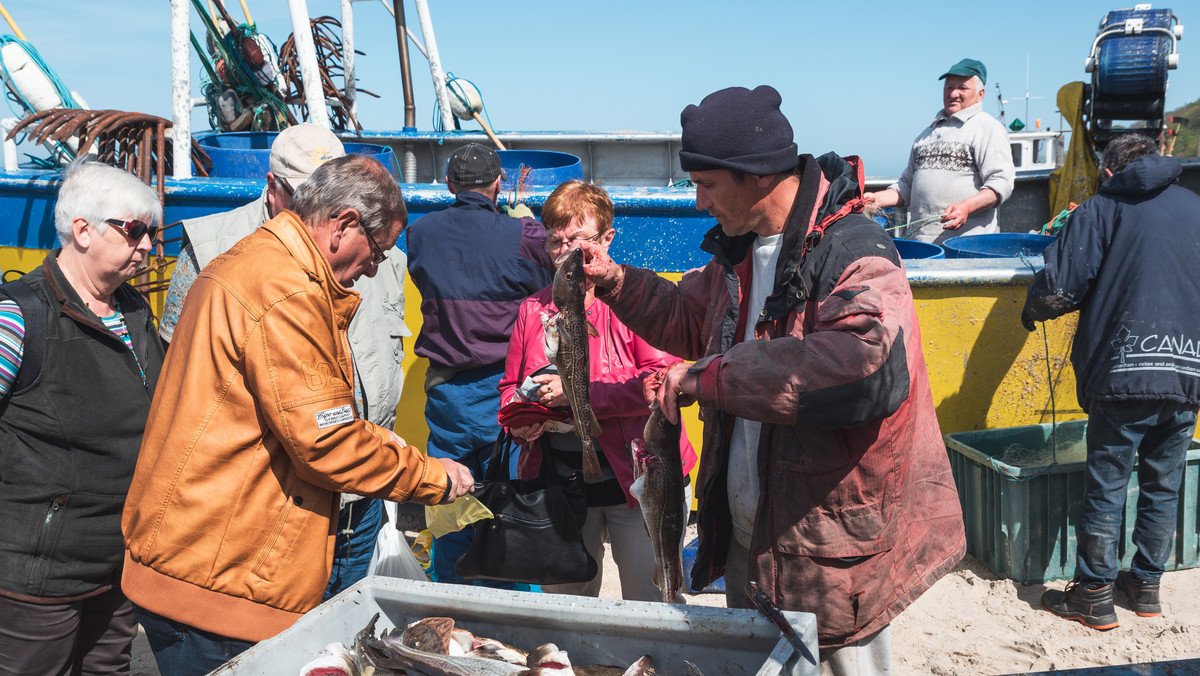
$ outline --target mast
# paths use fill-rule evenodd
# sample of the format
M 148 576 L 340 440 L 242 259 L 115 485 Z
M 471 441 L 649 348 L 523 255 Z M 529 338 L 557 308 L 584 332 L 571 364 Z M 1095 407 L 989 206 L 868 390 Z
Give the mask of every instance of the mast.
M 192 177 L 191 156 L 191 115 L 192 103 L 190 93 L 190 33 L 189 29 L 190 7 L 188 0 L 171 0 L 172 68 L 172 146 L 174 159 L 172 174 L 175 179 L 188 179 Z
M 293 29 L 293 33 L 305 94 L 305 103 L 309 112 L 309 121 L 329 129 L 330 121 L 323 93 L 323 87 L 317 63 L 315 48 L 306 0 L 288 0 Z
M 427 0 L 414 0 L 417 11 L 430 68 L 443 126 L 443 131 L 448 131 L 454 128 L 453 114 L 450 105 L 445 76 L 441 66 Z

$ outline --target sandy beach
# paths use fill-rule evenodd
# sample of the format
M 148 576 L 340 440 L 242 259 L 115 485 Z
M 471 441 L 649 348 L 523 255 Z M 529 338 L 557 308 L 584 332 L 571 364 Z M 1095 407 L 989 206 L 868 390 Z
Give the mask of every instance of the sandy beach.
M 1064 581 L 1028 586 L 1002 579 L 969 556 L 892 622 L 894 675 L 972 676 L 1022 673 L 1169 660 L 1200 659 L 1200 568 L 1169 572 L 1162 579 L 1163 616 L 1155 618 L 1137 618 L 1120 596 L 1117 600 L 1118 628 L 1103 633 L 1053 616 L 1040 606 L 1041 593 L 1048 587 L 1062 589 Z M 134 643 L 132 676 L 155 676 L 159 674 L 143 634 Z M 621 598 L 614 562 L 605 549 L 603 598 Z M 724 594 L 687 595 L 687 603 L 724 608 Z M 692 526 L 688 540 L 696 535 Z M 409 530 L 410 540 L 417 535 Z

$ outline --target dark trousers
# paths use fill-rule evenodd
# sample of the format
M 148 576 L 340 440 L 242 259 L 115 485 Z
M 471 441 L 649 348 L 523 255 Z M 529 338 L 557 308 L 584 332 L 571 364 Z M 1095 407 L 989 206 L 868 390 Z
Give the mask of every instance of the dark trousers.
M 233 639 L 202 631 L 134 606 L 134 614 L 144 629 L 159 670 L 165 676 L 203 676 L 256 644 L 252 642 Z
M 1196 425 L 1197 409 L 1192 406 L 1164 400 L 1093 402 L 1089 407 L 1085 488 L 1081 517 L 1076 529 L 1077 543 L 1077 578 L 1092 584 L 1105 584 L 1114 582 L 1119 568 L 1118 545 L 1123 537 L 1122 521 L 1129 482 L 1135 461 L 1138 465 L 1139 494 L 1132 541 L 1137 550 L 1131 562 L 1131 572 L 1143 580 L 1159 580 L 1170 553 L 1176 527 L 1179 492 L 1187 449 Z
M 132 642 L 138 632 L 131 604 L 118 587 L 102 594 L 76 602 L 45 605 L 25 602 L 0 596 L 0 674 L 43 674 L 50 675 L 129 674 Z

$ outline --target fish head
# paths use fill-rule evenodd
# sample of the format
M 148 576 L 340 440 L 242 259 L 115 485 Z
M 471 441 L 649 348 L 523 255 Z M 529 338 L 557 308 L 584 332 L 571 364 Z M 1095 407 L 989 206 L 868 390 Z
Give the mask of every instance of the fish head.
M 560 263 L 554 277 L 552 291 L 553 298 L 560 309 L 566 304 L 577 298 L 581 301 L 583 297 L 585 278 L 583 267 L 583 250 L 576 248 L 571 250 L 559 259 Z

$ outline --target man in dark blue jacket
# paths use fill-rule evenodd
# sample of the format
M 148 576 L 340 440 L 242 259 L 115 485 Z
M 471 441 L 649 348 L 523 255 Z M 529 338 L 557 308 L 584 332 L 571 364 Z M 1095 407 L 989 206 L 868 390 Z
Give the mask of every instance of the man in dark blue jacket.
M 1071 357 L 1076 375 L 1080 406 L 1088 413 L 1086 478 L 1081 517 L 1077 525 L 1077 567 L 1074 580 L 1063 591 L 1049 590 L 1041 597 L 1044 607 L 1055 614 L 1103 631 L 1118 626 L 1113 604 L 1113 585 L 1127 593 L 1130 606 L 1139 617 L 1160 615 L 1159 582 L 1172 547 L 1176 525 L 1178 498 L 1186 452 L 1195 428 L 1200 400 L 1200 278 L 1188 273 L 1200 257 L 1200 196 L 1177 185 L 1182 165 L 1173 158 L 1159 156 L 1153 139 L 1130 133 L 1111 141 L 1101 158 L 1104 182 L 1098 194 L 1077 208 L 1060 235 L 1044 252 L 1045 265 L 1029 290 L 1022 316 L 1024 328 L 1078 309 L 1080 313 Z M 1122 521 L 1127 487 L 1135 460 L 1139 463 L 1140 496 L 1132 539 L 1136 549 L 1129 571 L 1119 571 L 1118 544 L 1123 536 Z
M 525 298 L 550 284 L 554 272 L 545 245 L 545 230 L 526 208 L 524 219 L 501 213 L 497 206 L 503 173 L 497 152 L 474 142 L 455 151 L 448 162 L 446 178 L 448 190 L 457 198 L 452 207 L 417 218 L 407 229 L 408 271 L 421 296 L 422 328 L 413 348 L 416 354 L 429 360 L 426 381 L 426 418 L 430 432 L 427 447 L 430 457 L 452 459 L 465 464 L 480 481 L 500 428 L 496 421 L 500 406 L 499 383 L 518 307 Z M 440 582 L 463 582 L 454 572 L 455 563 L 471 542 L 472 527 L 436 539 L 433 548 L 434 571 Z

